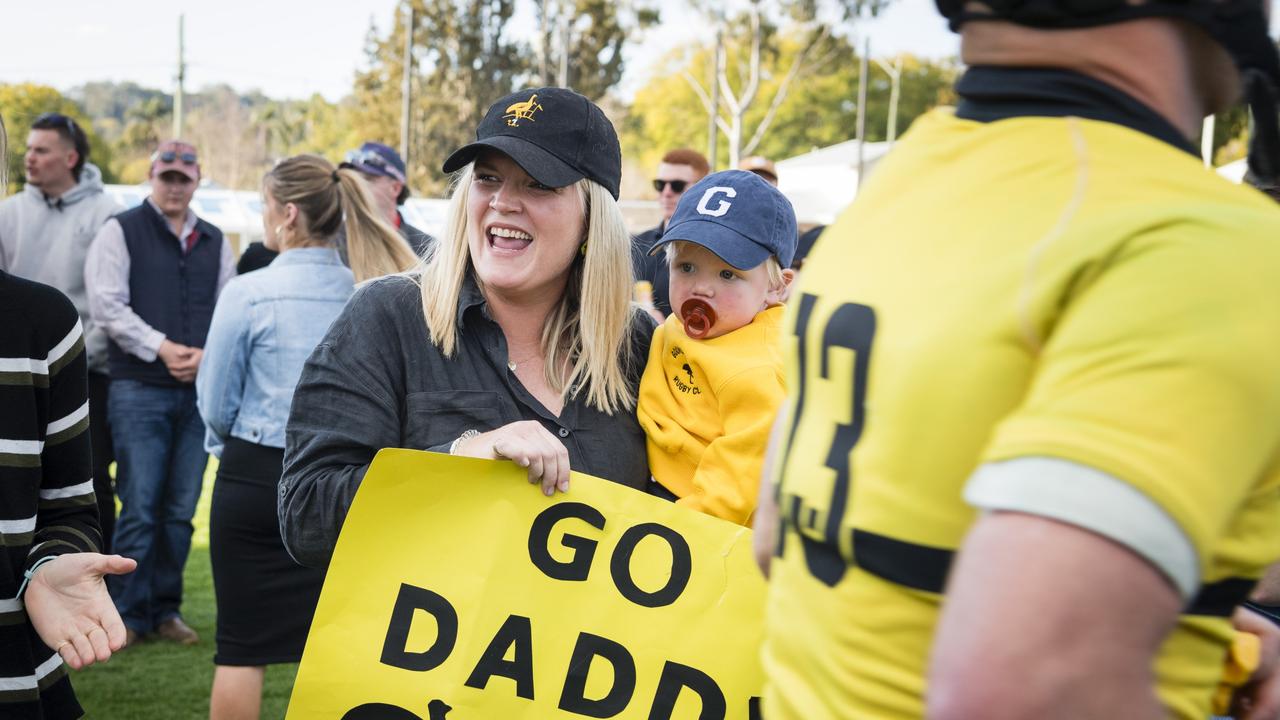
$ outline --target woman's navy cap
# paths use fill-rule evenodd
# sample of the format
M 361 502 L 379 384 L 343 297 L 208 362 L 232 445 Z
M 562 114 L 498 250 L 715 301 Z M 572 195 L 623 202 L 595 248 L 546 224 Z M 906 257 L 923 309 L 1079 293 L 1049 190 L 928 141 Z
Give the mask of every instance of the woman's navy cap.
M 565 187 L 585 177 L 603 186 L 614 198 L 618 199 L 621 170 L 621 155 L 619 142 L 613 126 L 598 107 L 584 96 L 564 88 L 544 87 L 519 91 L 500 99 L 491 106 L 477 128 L 475 141 L 455 151 L 444 163 L 443 171 L 450 174 L 473 161 L 483 149 L 492 148 L 509 156 L 535 180 L 550 187 Z
M 755 173 L 741 170 L 728 170 L 706 176 L 684 192 L 661 238 L 650 251 L 651 255 L 661 246 L 674 241 L 685 241 L 702 245 L 733 267 L 747 271 L 760 265 L 772 254 L 784 269 L 790 267 L 796 248 L 798 236 L 797 223 L 792 205 L 783 194 Z

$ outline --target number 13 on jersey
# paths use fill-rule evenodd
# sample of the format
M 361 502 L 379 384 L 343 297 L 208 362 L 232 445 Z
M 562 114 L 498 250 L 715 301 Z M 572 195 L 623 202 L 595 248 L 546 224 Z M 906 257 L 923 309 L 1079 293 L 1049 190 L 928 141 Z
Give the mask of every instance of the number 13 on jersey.
M 826 307 L 818 297 L 805 292 L 796 302 L 792 356 L 788 378 L 791 394 L 788 417 L 775 475 L 779 484 L 779 541 L 774 553 L 782 554 L 788 532 L 798 534 L 809 571 L 820 581 L 832 587 L 843 577 L 852 554 L 851 537 L 845 518 L 849 508 L 852 485 L 851 453 L 863 434 L 867 419 L 866 400 L 869 363 L 877 325 L 875 310 L 855 302 Z

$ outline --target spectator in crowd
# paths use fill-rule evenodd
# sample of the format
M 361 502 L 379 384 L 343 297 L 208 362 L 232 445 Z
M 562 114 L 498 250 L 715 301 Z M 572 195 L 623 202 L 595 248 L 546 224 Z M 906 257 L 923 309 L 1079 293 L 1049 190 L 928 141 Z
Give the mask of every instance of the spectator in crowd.
M 492 104 L 477 130 L 476 141 L 455 151 L 444 163 L 444 172 L 459 171 L 450 207 L 448 228 L 418 276 L 392 276 L 359 289 L 306 364 L 296 390 L 288 427 L 279 508 L 284 543 L 294 558 L 308 566 L 326 565 L 353 497 L 376 452 L 383 447 L 404 447 L 515 461 L 546 494 L 567 490 L 570 467 L 640 489 L 649 479 L 642 433 L 634 415 L 636 392 L 654 322 L 630 303 L 629 239 L 616 201 L 622 169 L 617 134 L 601 110 L 581 95 L 562 88 L 541 88 L 513 93 Z
M 384 144 L 375 142 L 364 142 L 359 149 L 348 152 L 339 167 L 356 169 L 368 183 L 372 196 L 384 219 L 394 226 L 420 258 L 426 253 L 434 242 L 434 238 L 406 221 L 399 209 L 410 196 L 405 163 L 396 150 Z M 345 256 L 345 239 L 340 229 L 339 234 L 339 247 Z
M 86 355 L 81 323 L 75 305 L 57 289 L 0 271 L 0 365 L 8 376 L 0 391 L 0 509 L 0 675 L 0 717 L 57 720 L 83 717 L 63 662 L 76 669 L 107 659 L 124 644 L 125 630 L 103 584 L 103 574 L 130 572 L 135 563 L 122 557 L 99 555 L 100 533 L 92 488 Z M 0 120 L 0 158 L 5 157 L 6 133 Z M 6 185 L 4 165 L 0 162 L 0 193 Z
M 662 214 L 662 221 L 655 227 L 636 236 L 633 242 L 632 264 L 636 282 L 641 286 L 640 297 L 641 304 L 652 305 L 654 318 L 660 322 L 673 311 L 670 306 L 668 269 L 665 260 L 650 253 L 651 249 L 662 237 L 664 230 L 685 190 L 710 172 L 710 166 L 704 155 L 688 148 L 679 148 L 666 153 L 659 164 L 653 185 L 658 194 L 658 199 Z
M 92 475 L 102 534 L 104 552 L 108 552 L 115 523 L 115 498 L 108 466 L 114 461 L 107 411 L 108 386 L 106 333 L 91 319 L 84 283 L 84 267 L 90 243 L 105 221 L 121 209 L 103 190 L 101 171 L 89 161 L 90 148 L 85 132 L 71 117 L 54 112 L 39 115 L 31 125 L 24 165 L 27 181 L 22 193 L 0 203 L 0 270 L 54 287 L 69 297 L 81 317 L 87 353 L 91 443 L 93 456 Z
M 739 164 L 739 169 L 745 170 L 753 173 L 759 176 L 772 186 L 777 188 L 778 182 L 778 174 L 774 162 L 762 156 L 750 156 L 741 160 Z
M 1280 391 L 1272 359 L 1280 356 L 1280 210 L 1266 197 L 1205 171 L 1195 145 L 1204 116 L 1227 109 L 1246 85 L 1257 122 L 1251 165 L 1275 173 L 1280 167 L 1274 88 L 1280 87 L 1280 64 L 1260 0 L 1085 3 L 1031 0 L 987 4 L 939 0 L 939 7 L 961 34 L 966 73 L 957 83 L 958 106 L 922 116 L 809 256 L 786 336 L 796 338 L 787 368 L 794 396 L 779 426 L 777 487 L 763 487 L 761 511 L 755 545 L 771 574 L 767 610 L 764 714 L 772 720 L 840 718 L 1206 718 L 1237 628 L 1265 636 L 1258 673 L 1237 695 L 1253 720 L 1280 716 L 1276 629 L 1240 604 L 1280 551 Z
M 241 253 L 236 265 L 236 275 L 243 275 L 266 267 L 277 257 L 278 253 L 266 247 L 265 243 L 256 241 L 250 243 Z
M 403 269 L 417 261 L 399 234 L 382 220 L 359 173 L 350 169 L 337 170 L 321 156 L 303 155 L 281 161 L 263 178 L 264 244 L 280 255 L 264 270 L 232 279 L 224 289 L 214 313 L 197 382 L 198 405 L 206 426 L 205 448 L 220 458 L 210 513 L 210 551 L 217 608 L 217 646 L 210 712 L 212 720 L 259 717 L 265 664 L 299 662 L 324 577 L 323 571 L 296 565 L 283 548 L 276 511 L 286 425 L 293 392 L 305 362 L 351 295 L 356 277 L 339 259 L 333 240 L 345 218 L 347 242 L 364 247 L 353 255 L 371 267 L 358 267 L 359 276 L 370 277 Z
M 827 227 L 826 225 L 816 225 L 801 233 L 798 239 L 796 252 L 792 262 L 791 268 L 796 271 L 797 277 L 803 266 L 805 260 L 811 252 L 817 241 Z
M 106 222 L 94 240 L 85 272 L 91 315 L 108 333 L 111 388 L 109 406 L 118 465 L 117 486 L 122 506 L 114 540 L 114 550 L 139 561 L 136 573 L 111 580 L 112 595 L 127 628 L 129 645 L 152 630 L 163 639 L 193 645 L 200 638 L 180 617 L 184 568 L 190 548 L 193 518 L 208 457 L 203 448 L 204 426 L 197 411 L 194 384 L 217 295 L 234 273 L 233 252 L 218 228 L 196 216 L 189 206 L 201 174 L 196 148 L 182 140 L 163 141 L 151 157 L 151 194 L 146 201 Z
M 733 170 L 710 174 L 687 190 L 663 235 L 651 252 L 665 252 L 670 268 L 670 289 L 675 311 L 656 331 L 639 391 L 638 416 L 647 437 L 648 457 L 653 479 L 650 491 L 688 508 L 748 526 L 754 512 L 768 434 L 785 393 L 780 329 L 797 236 L 794 210 L 786 198 L 763 179 L 746 171 Z

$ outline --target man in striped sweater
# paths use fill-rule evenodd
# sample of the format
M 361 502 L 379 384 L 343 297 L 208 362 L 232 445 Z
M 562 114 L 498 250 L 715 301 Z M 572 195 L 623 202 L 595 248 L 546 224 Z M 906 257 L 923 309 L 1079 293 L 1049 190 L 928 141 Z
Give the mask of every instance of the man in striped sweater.
M 63 662 L 74 668 L 105 660 L 125 643 L 125 628 L 106 590 L 103 575 L 131 572 L 134 560 L 98 554 L 101 540 L 92 482 L 85 349 L 81 323 L 74 305 L 59 290 L 0 272 L 0 435 L 0 718 L 77 718 L 84 714 L 73 693 Z

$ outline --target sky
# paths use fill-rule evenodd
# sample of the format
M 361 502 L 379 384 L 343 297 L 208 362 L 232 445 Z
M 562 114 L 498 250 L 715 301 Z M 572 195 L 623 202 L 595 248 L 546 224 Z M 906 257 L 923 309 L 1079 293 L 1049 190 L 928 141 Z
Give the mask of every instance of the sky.
M 185 16 L 186 89 L 195 90 L 223 82 L 242 92 L 257 88 L 272 98 L 305 98 L 317 92 L 334 101 L 350 92 L 355 72 L 364 66 L 364 43 L 371 20 L 383 34 L 392 23 L 395 0 L 60 0 L 55 5 L 36 2 L 6 3 L 4 15 L 9 32 L 0 47 L 0 83 L 35 82 L 64 90 L 96 80 L 133 81 L 143 86 L 173 91 L 177 70 L 179 13 Z M 859 25 L 858 33 L 871 35 L 873 57 L 908 52 L 929 57 L 952 56 L 959 45 L 936 12 L 932 0 L 897 0 L 880 18 Z M 710 30 L 682 0 L 659 0 L 663 25 L 649 31 L 628 50 L 628 71 L 619 89 L 626 98 L 643 84 L 656 58 L 670 49 L 695 39 L 710 42 Z M 521 0 L 516 23 L 532 30 L 532 0 Z

